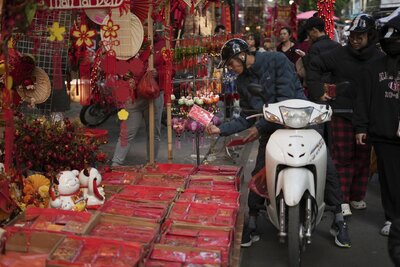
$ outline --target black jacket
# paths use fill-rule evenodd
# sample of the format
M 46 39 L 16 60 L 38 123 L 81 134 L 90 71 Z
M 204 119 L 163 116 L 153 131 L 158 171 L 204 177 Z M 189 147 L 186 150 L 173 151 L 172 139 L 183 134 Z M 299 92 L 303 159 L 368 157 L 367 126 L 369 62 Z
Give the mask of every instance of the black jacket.
M 304 67 L 306 71 L 306 78 L 308 81 L 308 72 L 310 68 L 311 61 L 316 57 L 320 56 L 322 53 L 326 53 L 331 50 L 341 46 L 340 44 L 332 40 L 326 35 L 319 37 L 310 47 L 307 53 L 302 59 Z M 324 82 L 329 82 L 329 75 L 325 75 Z
M 315 58 L 311 61 L 309 70 L 307 72 L 307 82 L 310 99 L 314 101 L 319 100 L 324 93 L 323 84 L 325 82 L 322 78 L 325 73 L 330 73 L 331 77 L 330 83 L 339 84 L 346 84 L 346 86 L 337 86 L 336 99 L 328 102 L 332 106 L 335 115 L 350 119 L 357 93 L 356 80 L 361 74 L 362 67 L 379 58 L 383 57 L 384 54 L 376 47 L 376 41 L 374 40 L 368 44 L 368 46 L 360 50 L 355 50 L 349 45 L 336 48 Z M 345 110 L 349 110 L 351 112 L 342 112 Z
M 400 108 L 400 69 L 396 79 L 388 74 L 386 65 L 387 57 L 382 58 L 369 63 L 364 71 L 359 82 L 360 86 L 364 90 L 360 90 L 357 97 L 353 119 L 353 123 L 356 133 L 367 133 L 369 139 L 373 142 L 380 142 L 400 144 L 400 138 L 396 135 L 399 124 Z

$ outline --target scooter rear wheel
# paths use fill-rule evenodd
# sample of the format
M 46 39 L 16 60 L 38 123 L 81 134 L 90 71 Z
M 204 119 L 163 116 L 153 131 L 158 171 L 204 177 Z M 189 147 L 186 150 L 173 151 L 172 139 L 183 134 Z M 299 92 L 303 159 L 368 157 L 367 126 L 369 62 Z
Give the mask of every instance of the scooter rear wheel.
M 110 116 L 113 113 L 105 111 L 105 108 L 97 104 L 91 104 L 93 105 L 83 106 L 80 112 L 80 121 L 86 126 L 93 127 L 98 126 L 105 122 Z
M 288 258 L 290 267 L 299 267 L 301 260 L 301 254 L 303 245 L 303 229 L 300 218 L 300 206 L 299 204 L 295 206 L 288 207 L 288 252 L 289 256 Z

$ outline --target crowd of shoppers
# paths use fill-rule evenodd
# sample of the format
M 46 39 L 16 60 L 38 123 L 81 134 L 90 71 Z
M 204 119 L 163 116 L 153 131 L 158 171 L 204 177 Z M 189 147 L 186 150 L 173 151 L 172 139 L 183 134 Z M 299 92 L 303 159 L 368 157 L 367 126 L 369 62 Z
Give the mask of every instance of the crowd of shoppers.
M 349 37 L 347 45 L 343 46 L 329 38 L 325 31 L 324 21 L 317 17 L 309 18 L 304 27 L 311 44 L 307 52 L 303 54 L 296 53 L 297 58 L 291 61 L 291 51 L 296 47 L 290 38 L 290 28 L 281 28 L 281 43 L 277 50 L 286 55 L 286 59 L 280 58 L 281 63 L 290 61 L 294 63 L 301 57 L 305 69 L 307 85 L 310 100 L 331 105 L 334 111 L 331 125 L 325 125 L 321 131 L 332 153 L 333 163 L 328 159 L 328 166 L 332 175 L 326 175 L 335 181 L 326 194 L 338 199 L 334 205 L 339 206 L 336 210 L 335 223 L 343 228 L 346 235 L 336 235 L 336 245 L 343 247 L 350 247 L 350 241 L 343 215 L 351 215 L 350 206 L 355 209 L 365 209 L 367 205 L 365 199 L 369 170 L 371 142 L 377 151 L 378 167 L 382 193 L 382 201 L 387 221 L 381 230 L 381 235 L 389 235 L 391 222 L 399 217 L 400 199 L 395 192 L 400 188 L 399 181 L 393 177 L 400 177 L 399 167 L 400 161 L 400 81 L 400 17 L 393 20 L 380 30 L 380 39 L 373 18 L 366 14 L 360 14 L 352 22 L 349 29 Z M 247 86 L 252 83 L 261 84 L 269 103 L 285 99 L 298 97 L 303 98 L 299 94 L 285 95 L 278 100 L 277 96 L 282 93 L 274 79 L 284 78 L 276 74 L 279 67 L 271 64 L 272 57 L 279 57 L 274 53 L 249 51 L 249 46 L 241 40 L 231 40 L 221 49 L 221 59 L 226 66 L 238 74 L 238 87 L 242 108 L 247 109 L 259 109 L 262 102 L 247 91 Z M 271 133 L 276 129 L 266 126 L 266 132 L 259 121 L 254 127 L 254 122 L 245 120 L 243 116 L 225 123 L 218 127 L 211 125 L 206 129 L 209 134 L 229 135 L 249 128 L 249 136 L 258 137 L 262 131 L 255 169 L 251 172 L 253 176 L 262 168 L 265 158 L 265 146 Z M 264 203 L 263 199 L 250 191 L 248 200 L 249 208 L 249 219 L 243 234 L 242 246 L 247 247 L 259 239 L 256 223 L 260 205 Z M 298 92 L 299 82 L 291 63 L 284 68 L 294 71 L 283 75 L 287 77 L 296 77 L 295 81 L 286 80 L 282 85 L 295 85 L 294 92 Z M 234 43 L 240 44 L 240 50 L 231 50 Z M 376 46 L 379 39 L 383 52 Z M 267 73 L 270 79 L 262 80 Z M 337 224 L 338 217 L 343 224 Z

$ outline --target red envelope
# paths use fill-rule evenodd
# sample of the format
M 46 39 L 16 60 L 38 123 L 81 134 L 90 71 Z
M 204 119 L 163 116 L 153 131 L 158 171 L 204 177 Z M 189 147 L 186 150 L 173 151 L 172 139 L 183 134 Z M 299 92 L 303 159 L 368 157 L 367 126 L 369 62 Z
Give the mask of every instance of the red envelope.
M 188 114 L 189 117 L 196 121 L 200 123 L 204 126 L 207 126 L 211 121 L 214 115 L 210 112 L 204 109 L 197 105 L 193 105 L 193 106 Z
M 245 142 L 243 138 L 239 139 L 234 139 L 229 142 L 226 146 L 226 147 L 230 147 L 242 145 L 246 144 L 248 142 Z

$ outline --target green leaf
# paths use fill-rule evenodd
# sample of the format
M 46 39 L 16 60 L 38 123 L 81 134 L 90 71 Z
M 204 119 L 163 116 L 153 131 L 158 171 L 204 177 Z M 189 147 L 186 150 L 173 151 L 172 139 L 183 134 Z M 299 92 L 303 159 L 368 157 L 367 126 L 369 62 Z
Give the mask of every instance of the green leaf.
M 28 3 L 25 8 L 25 13 L 27 20 L 27 21 L 29 25 L 32 21 L 36 12 L 37 8 L 37 3 L 35 1 L 31 1 L 33 2 Z

